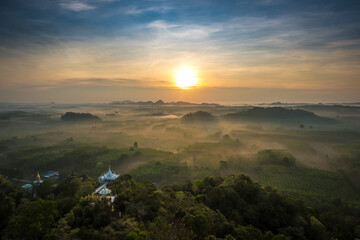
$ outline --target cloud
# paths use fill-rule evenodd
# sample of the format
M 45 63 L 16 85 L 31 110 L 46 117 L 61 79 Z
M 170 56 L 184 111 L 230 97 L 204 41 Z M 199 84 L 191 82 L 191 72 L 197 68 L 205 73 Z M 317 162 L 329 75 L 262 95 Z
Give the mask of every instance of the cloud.
M 138 15 L 143 14 L 149 12 L 156 12 L 163 13 L 167 12 L 172 8 L 165 6 L 158 6 L 156 7 L 140 8 L 134 7 L 130 8 L 125 11 L 125 14 L 130 15 Z
M 110 79 L 108 78 L 72 78 L 70 79 L 66 79 L 58 82 L 59 85 L 70 85 L 75 86 L 75 85 L 79 86 L 84 85 L 105 86 L 135 86 L 144 84 L 144 81 L 135 79 L 117 78 Z
M 174 24 L 166 22 L 161 20 L 157 20 L 145 25 L 145 28 L 156 29 L 160 36 L 177 39 L 190 40 L 203 39 L 209 37 L 210 34 L 215 33 L 221 30 L 216 24 L 210 25 L 210 26 L 194 24 Z
M 60 2 L 60 6 L 65 9 L 77 12 L 91 10 L 95 9 L 96 7 L 89 4 L 85 2 L 81 1 L 74 0 L 76 1 L 64 1 Z
M 161 87 L 167 87 L 170 83 L 167 81 L 151 81 L 135 79 L 119 78 L 70 78 L 66 79 L 52 81 L 48 81 L 43 83 L 33 84 L 23 84 L 22 89 L 32 89 L 42 91 L 46 91 L 50 89 L 72 87 L 117 87 L 138 88 Z

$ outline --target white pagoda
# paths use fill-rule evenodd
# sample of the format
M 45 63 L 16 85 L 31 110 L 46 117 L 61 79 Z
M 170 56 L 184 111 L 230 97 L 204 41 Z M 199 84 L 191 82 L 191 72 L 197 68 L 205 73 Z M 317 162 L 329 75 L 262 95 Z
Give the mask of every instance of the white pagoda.
M 102 183 L 111 183 L 115 181 L 120 175 L 121 174 L 112 173 L 109 165 L 109 169 L 108 172 L 103 174 L 103 175 L 99 177 L 99 182 Z

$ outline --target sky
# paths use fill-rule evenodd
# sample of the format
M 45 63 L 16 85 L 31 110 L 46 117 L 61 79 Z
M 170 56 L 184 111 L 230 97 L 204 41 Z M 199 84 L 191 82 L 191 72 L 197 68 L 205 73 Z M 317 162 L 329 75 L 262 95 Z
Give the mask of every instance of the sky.
M 56 102 L 67 103 L 106 102 L 124 100 L 153 100 L 231 103 L 280 102 L 360 102 L 360 0 L 304 0 L 300 1 L 272 0 L 89 0 L 0 0 L 0 102 Z M 174 84 L 175 73 L 181 66 L 195 70 L 198 80 L 198 86 L 183 90 Z

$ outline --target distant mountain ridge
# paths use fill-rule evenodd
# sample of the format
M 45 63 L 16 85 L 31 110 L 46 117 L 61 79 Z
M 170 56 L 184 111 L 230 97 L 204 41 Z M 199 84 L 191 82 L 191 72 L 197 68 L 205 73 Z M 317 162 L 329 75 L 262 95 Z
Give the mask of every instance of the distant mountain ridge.
M 213 103 L 200 103 L 202 104 L 186 102 L 181 101 L 173 102 L 165 102 L 161 99 L 155 102 L 151 101 L 133 101 L 129 100 L 121 101 L 113 101 L 108 104 L 115 105 L 159 105 L 157 106 L 162 105 L 201 105 L 220 106 L 219 104 Z

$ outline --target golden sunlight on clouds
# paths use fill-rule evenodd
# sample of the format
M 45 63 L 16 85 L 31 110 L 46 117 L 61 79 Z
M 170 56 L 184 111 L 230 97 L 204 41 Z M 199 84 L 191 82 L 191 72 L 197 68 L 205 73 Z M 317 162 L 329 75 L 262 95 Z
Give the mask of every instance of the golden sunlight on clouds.
M 175 83 L 179 88 L 186 89 L 196 86 L 198 84 L 198 80 L 196 74 L 194 70 L 188 67 L 182 67 L 178 69 L 175 76 Z

